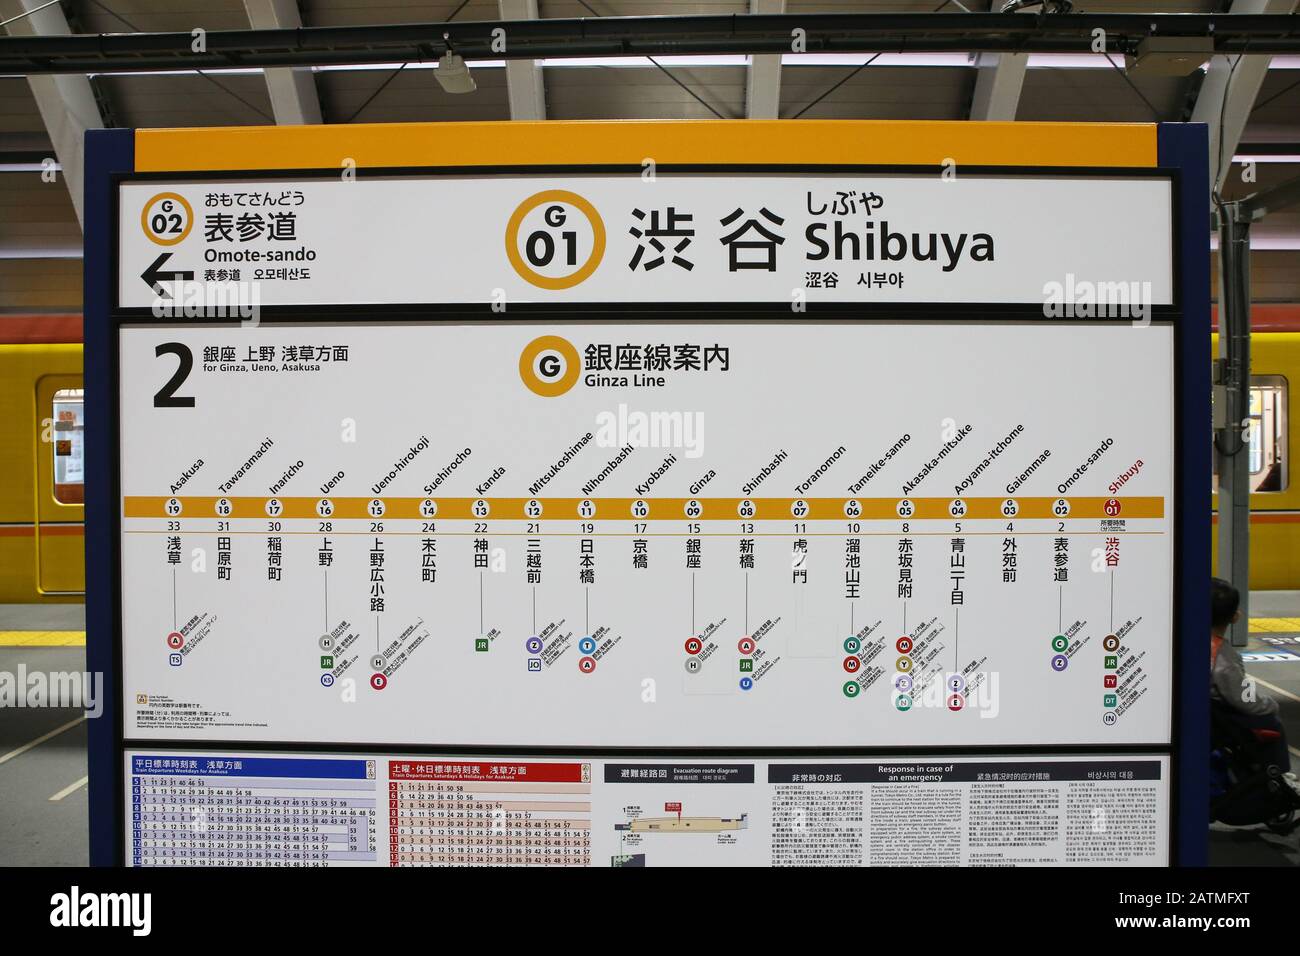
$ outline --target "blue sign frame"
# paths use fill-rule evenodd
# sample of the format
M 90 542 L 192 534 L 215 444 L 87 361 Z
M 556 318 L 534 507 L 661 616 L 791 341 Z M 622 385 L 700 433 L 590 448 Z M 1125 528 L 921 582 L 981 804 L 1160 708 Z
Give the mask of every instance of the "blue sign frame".
M 1177 300 L 1182 312 L 1175 324 L 1175 433 L 1174 702 L 1172 717 L 1172 863 L 1184 866 L 1204 866 L 1208 860 L 1209 679 L 1208 662 L 1209 620 L 1211 446 L 1210 441 L 1210 252 L 1207 232 L 1209 185 L 1207 126 L 1200 124 L 1157 124 L 1158 169 L 1172 174 L 1175 191 L 1174 228 Z M 85 494 L 87 668 L 102 675 L 107 692 L 102 715 L 89 723 L 88 755 L 90 862 L 97 867 L 125 863 L 125 786 L 120 667 L 120 570 L 118 530 L 121 502 L 118 454 L 118 320 L 113 311 L 117 285 L 117 178 L 135 172 L 135 130 L 88 130 L 85 143 L 84 212 L 84 362 L 87 480 Z

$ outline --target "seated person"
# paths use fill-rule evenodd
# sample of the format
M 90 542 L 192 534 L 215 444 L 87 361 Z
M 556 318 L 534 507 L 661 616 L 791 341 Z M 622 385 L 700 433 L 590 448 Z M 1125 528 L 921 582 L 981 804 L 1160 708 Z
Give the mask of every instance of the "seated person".
M 1280 461 L 1275 461 L 1263 476 L 1258 484 L 1253 490 L 1253 492 L 1275 492 L 1280 491 L 1282 487 L 1281 478 L 1281 465 Z
M 1278 735 L 1271 747 L 1271 759 L 1284 773 L 1290 770 L 1290 757 L 1283 728 L 1278 717 L 1278 704 L 1273 698 L 1257 690 L 1256 682 L 1246 674 L 1240 652 L 1224 637 L 1229 626 L 1242 618 L 1239 610 L 1240 598 L 1238 590 L 1222 578 L 1211 578 L 1211 697 L 1229 707 L 1238 723 L 1246 728 L 1277 731 Z

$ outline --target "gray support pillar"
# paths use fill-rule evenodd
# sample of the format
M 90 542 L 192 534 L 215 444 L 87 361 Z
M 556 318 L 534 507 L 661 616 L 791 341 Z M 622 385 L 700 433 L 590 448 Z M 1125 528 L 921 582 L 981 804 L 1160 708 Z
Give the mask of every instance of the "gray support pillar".
M 1250 481 L 1247 430 L 1249 414 L 1250 345 L 1249 221 L 1236 204 L 1226 204 L 1219 210 L 1219 373 L 1217 379 L 1215 438 L 1219 486 L 1217 560 L 1218 575 L 1232 583 L 1241 592 L 1241 621 L 1230 630 L 1231 644 L 1242 647 L 1247 643 L 1249 610 L 1249 557 Z

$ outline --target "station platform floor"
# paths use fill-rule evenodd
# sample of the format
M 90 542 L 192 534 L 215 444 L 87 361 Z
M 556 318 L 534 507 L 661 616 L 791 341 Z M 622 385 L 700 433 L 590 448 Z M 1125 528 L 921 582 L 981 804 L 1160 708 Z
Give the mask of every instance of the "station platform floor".
M 83 710 L 56 708 L 6 708 L 0 712 L 0 866 L 88 865 L 86 765 L 87 729 Z M 49 605 L 0 605 L 0 671 L 17 674 L 21 665 L 29 673 L 85 671 L 84 606 L 79 604 Z
M 1249 642 L 1242 652 L 1247 672 L 1255 681 L 1259 690 L 1277 699 L 1281 719 L 1288 739 L 1293 771 L 1300 773 L 1300 591 L 1262 591 L 1251 593 L 1249 601 Z M 1300 866 L 1300 828 L 1283 838 L 1263 828 L 1234 828 L 1213 824 L 1210 833 L 1210 860 L 1212 865 L 1259 865 Z
M 87 865 L 86 719 L 82 711 L 55 708 L 29 709 L 5 709 L 0 718 L 0 866 Z M 1300 770 L 1300 591 L 1253 592 L 1250 599 L 1249 644 L 1243 651 L 1248 671 L 1263 691 L 1276 698 L 1291 747 L 1293 770 Z M 85 671 L 84 607 L 82 605 L 0 605 L 0 671 L 16 674 L 21 665 L 29 672 Z M 1260 828 L 1231 828 L 1215 824 L 1210 827 L 1210 864 L 1300 866 L 1300 829 L 1284 838 Z

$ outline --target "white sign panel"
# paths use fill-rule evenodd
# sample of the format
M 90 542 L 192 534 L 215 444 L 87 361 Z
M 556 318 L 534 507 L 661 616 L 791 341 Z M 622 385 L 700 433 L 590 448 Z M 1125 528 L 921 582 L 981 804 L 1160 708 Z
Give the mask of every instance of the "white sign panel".
M 122 184 L 119 196 L 119 306 L 139 309 L 227 292 L 264 305 L 487 303 L 504 312 L 511 303 L 759 303 L 1043 303 L 1057 289 L 1101 290 L 1066 295 L 1163 306 L 1172 302 L 1171 185 L 1165 178 L 1137 178 L 983 175 L 956 170 L 955 175 L 844 173 L 807 174 L 509 175 L 465 177 L 273 179 Z
M 537 866 L 604 867 L 713 866 L 1164 865 L 1168 862 L 1169 760 L 1164 756 L 1010 757 L 891 757 L 885 760 L 782 758 L 747 760 L 703 757 L 687 760 L 364 754 L 344 755 L 136 750 L 125 754 L 129 863 L 144 867 L 233 865 L 295 867 Z
M 1168 744 L 1170 738 L 1172 626 L 1172 328 L 1089 325 L 560 323 L 384 324 L 380 315 L 345 324 L 126 327 L 120 332 L 123 694 L 127 739 L 573 747 L 932 747 Z

